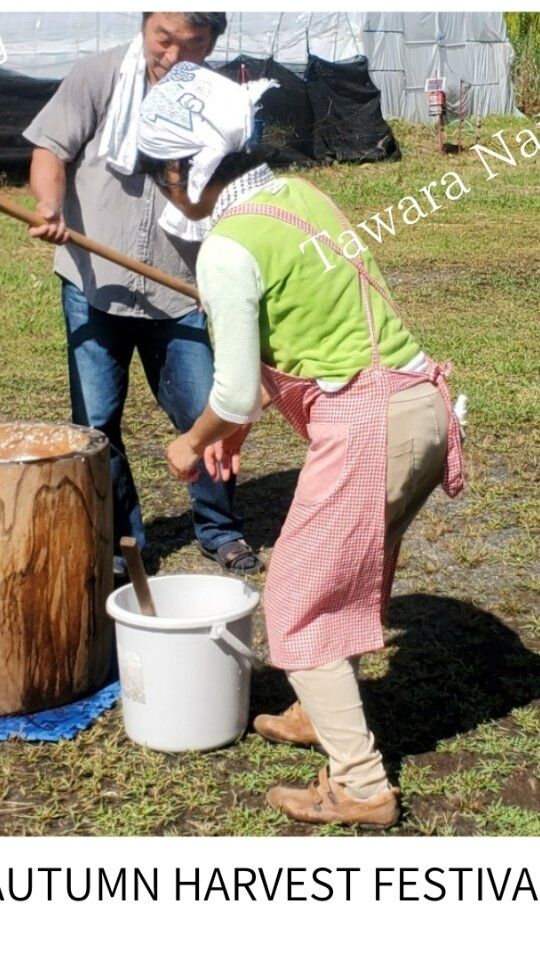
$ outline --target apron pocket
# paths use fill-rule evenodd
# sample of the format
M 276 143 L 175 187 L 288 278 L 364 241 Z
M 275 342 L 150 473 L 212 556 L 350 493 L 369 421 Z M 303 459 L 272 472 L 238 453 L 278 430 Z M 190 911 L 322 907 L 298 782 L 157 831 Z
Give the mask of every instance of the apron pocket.
M 295 498 L 300 504 L 313 505 L 322 503 L 334 492 L 342 475 L 346 459 L 349 431 L 348 424 L 314 422 L 307 424 L 307 432 L 311 442 L 305 463 L 300 473 L 295 493 Z
M 415 455 L 413 439 L 411 438 L 403 442 L 388 447 L 387 454 L 387 511 L 391 518 L 393 514 L 399 515 L 405 507 L 408 498 L 415 465 Z

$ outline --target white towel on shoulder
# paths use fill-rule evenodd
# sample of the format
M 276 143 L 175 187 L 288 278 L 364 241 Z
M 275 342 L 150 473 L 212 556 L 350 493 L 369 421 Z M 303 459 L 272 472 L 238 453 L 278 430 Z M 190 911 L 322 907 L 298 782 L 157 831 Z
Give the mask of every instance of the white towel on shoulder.
M 137 159 L 137 128 L 141 106 L 145 95 L 146 65 L 142 34 L 140 32 L 130 45 L 121 64 L 118 78 L 109 108 L 97 156 L 107 158 L 107 164 L 116 171 L 127 176 L 133 174 Z M 203 221 L 189 221 L 172 203 L 168 202 L 158 223 L 167 233 L 191 242 L 200 242 L 205 237 L 211 226 L 210 218 Z
M 173 204 L 168 202 L 165 207 L 161 216 L 158 221 L 159 226 L 166 232 L 181 239 L 191 242 L 202 242 L 212 227 L 212 218 L 208 217 L 197 221 L 190 220 Z
M 106 156 L 108 165 L 122 174 L 131 175 L 134 171 L 137 158 L 137 129 L 139 114 L 145 92 L 146 60 L 143 47 L 143 33 L 139 33 L 130 45 L 121 64 L 118 78 L 110 104 L 98 152 L 99 157 Z

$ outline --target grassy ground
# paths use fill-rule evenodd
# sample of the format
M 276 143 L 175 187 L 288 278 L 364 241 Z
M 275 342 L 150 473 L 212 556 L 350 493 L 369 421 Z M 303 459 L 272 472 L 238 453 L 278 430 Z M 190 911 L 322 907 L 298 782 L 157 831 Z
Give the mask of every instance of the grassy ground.
M 432 130 L 395 123 L 404 159 L 394 165 L 341 166 L 310 172 L 308 177 L 331 193 L 356 223 L 409 195 L 451 170 L 458 171 L 471 192 L 455 203 L 433 190 L 443 208 L 410 227 L 398 220 L 396 235 L 371 246 L 415 335 L 430 354 L 455 361 L 452 391 L 464 390 L 470 397 L 470 425 L 467 443 L 468 492 L 455 503 L 435 494 L 409 532 L 403 551 L 388 623 L 386 651 L 364 658 L 361 680 L 366 707 L 388 765 L 402 787 L 405 817 L 393 832 L 400 835 L 540 835 L 540 658 L 540 618 L 535 607 L 539 578 L 534 536 L 537 520 L 534 488 L 537 444 L 539 191 L 539 160 L 522 158 L 513 138 L 528 122 L 494 117 L 476 130 L 480 142 L 495 147 L 490 134 L 502 128 L 518 162 L 515 167 L 496 163 L 499 175 L 491 182 L 475 154 L 440 157 Z M 352 828 L 313 828 L 291 823 L 264 805 L 264 792 L 273 783 L 305 781 L 322 765 L 317 752 L 267 744 L 250 731 L 237 745 L 207 754 L 170 756 L 143 750 L 125 738 L 118 706 L 74 741 L 54 745 L 11 742 L 0 745 L 0 834 L 181 835 L 306 835 L 355 833 Z M 69 418 L 62 324 L 57 301 L 57 281 L 50 274 L 51 249 L 28 239 L 22 225 L 1 218 L 0 277 L 2 300 L 0 391 L 2 418 Z M 167 474 L 162 452 L 173 431 L 153 401 L 136 362 L 125 418 L 126 440 L 142 498 L 151 548 L 151 568 L 162 572 L 187 570 L 216 571 L 193 547 L 186 493 Z M 304 447 L 273 412 L 258 425 L 248 443 L 237 501 L 251 541 L 267 559 L 285 514 Z M 283 708 L 294 698 L 280 673 L 265 666 L 253 678 L 252 713 Z M 262 615 L 257 615 L 256 646 L 266 652 Z M 10 189 L 16 201 L 32 204 L 26 189 Z M 466 147 L 473 143 L 474 131 L 465 130 Z

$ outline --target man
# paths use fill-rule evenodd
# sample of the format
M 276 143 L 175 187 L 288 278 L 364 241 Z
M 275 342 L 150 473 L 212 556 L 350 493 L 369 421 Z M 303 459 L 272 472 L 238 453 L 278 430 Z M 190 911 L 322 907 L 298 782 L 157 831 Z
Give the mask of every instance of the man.
M 123 574 L 118 542 L 123 535 L 134 536 L 141 548 L 145 542 L 141 510 L 121 434 L 121 419 L 127 392 L 130 361 L 137 347 L 149 384 L 157 400 L 179 431 L 187 430 L 204 408 L 212 383 L 213 365 L 205 318 L 194 301 L 66 243 L 66 224 L 105 244 L 181 278 L 192 281 L 201 233 L 180 227 L 174 235 L 157 224 L 166 204 L 152 180 L 139 171 L 134 133 L 142 97 L 174 65 L 184 60 L 202 64 L 227 24 L 224 13 L 143 13 L 142 33 L 130 45 L 114 48 L 78 62 L 50 101 L 26 130 L 24 136 L 35 145 L 29 182 L 38 200 L 37 210 L 47 222 L 29 233 L 59 245 L 54 266 L 62 281 L 62 302 L 66 323 L 73 422 L 102 430 L 110 440 L 114 512 L 115 572 Z M 235 480 L 214 484 L 202 466 L 198 479 L 190 487 L 196 538 L 203 553 L 235 572 L 254 572 L 260 568 L 259 560 L 243 539 L 240 522 L 231 507 Z

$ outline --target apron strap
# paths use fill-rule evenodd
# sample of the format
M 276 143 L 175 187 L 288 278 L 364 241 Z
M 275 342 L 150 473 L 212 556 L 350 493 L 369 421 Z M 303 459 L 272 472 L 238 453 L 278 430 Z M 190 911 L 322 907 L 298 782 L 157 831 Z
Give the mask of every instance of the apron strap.
M 243 203 L 224 213 L 220 219 L 226 218 L 238 215 L 253 214 L 271 217 L 290 224 L 296 227 L 311 236 L 316 236 L 320 232 L 306 221 L 290 213 L 272 205 L 255 203 Z M 325 245 L 348 263 L 352 264 L 357 270 L 387 303 L 393 311 L 397 312 L 390 296 L 377 281 L 372 278 L 359 258 L 349 258 L 345 257 L 341 248 L 329 237 L 320 237 L 319 242 Z M 350 226 L 343 214 L 340 219 L 344 225 Z M 341 213 L 339 209 L 335 206 L 335 213 Z
M 374 324 L 370 292 L 370 287 L 374 288 L 388 305 L 395 312 L 391 299 L 379 283 L 372 278 L 359 258 L 351 259 L 345 257 L 340 247 L 329 237 L 319 237 L 319 231 L 308 222 L 289 212 L 268 204 L 250 203 L 243 203 L 224 213 L 221 219 L 234 216 L 245 215 L 257 215 L 270 217 L 297 227 L 309 236 L 317 237 L 320 242 L 328 247 L 348 263 L 354 266 L 359 275 L 362 302 L 368 323 L 371 345 L 372 365 L 376 367 L 380 366 L 380 361 L 377 344 L 377 338 Z M 348 223 L 345 218 L 342 222 Z
M 336 204 L 333 199 L 313 184 L 306 180 L 300 177 L 295 177 L 290 179 L 306 186 L 318 195 L 329 204 L 344 228 L 350 230 L 355 233 L 354 228 L 343 212 Z M 379 294 L 386 302 L 397 316 L 399 315 L 397 307 L 392 298 L 388 290 L 384 290 L 366 271 L 366 276 L 370 283 Z M 344 258 L 354 264 L 360 272 L 363 265 L 362 261 L 359 257 L 354 259 Z M 338 247 L 338 252 L 342 254 L 342 252 Z

